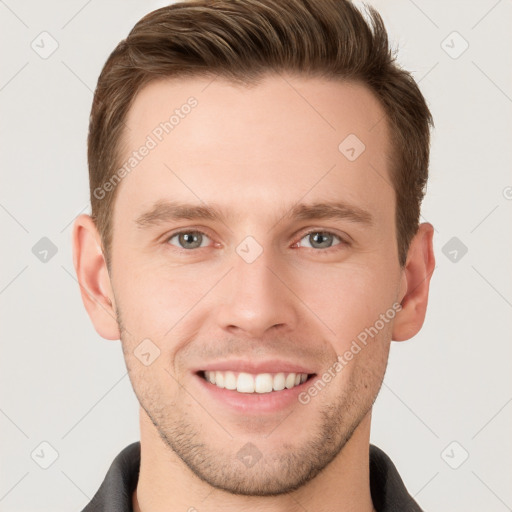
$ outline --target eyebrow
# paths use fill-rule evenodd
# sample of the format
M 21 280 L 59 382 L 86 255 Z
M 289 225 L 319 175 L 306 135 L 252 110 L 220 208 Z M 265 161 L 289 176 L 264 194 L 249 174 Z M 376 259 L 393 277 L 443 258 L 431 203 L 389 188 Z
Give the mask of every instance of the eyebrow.
M 220 220 L 225 222 L 228 217 L 233 217 L 225 214 L 220 206 L 214 204 L 208 205 L 193 204 L 175 201 L 169 201 L 159 200 L 150 209 L 137 217 L 135 221 L 138 228 L 143 229 L 162 224 L 167 222 L 181 220 L 208 220 L 213 221 Z M 302 203 L 288 208 L 287 212 L 280 216 L 281 220 L 285 219 L 292 220 L 330 220 L 346 220 L 368 226 L 374 226 L 374 218 L 371 213 L 357 206 L 348 204 L 342 201 L 320 202 L 310 204 Z

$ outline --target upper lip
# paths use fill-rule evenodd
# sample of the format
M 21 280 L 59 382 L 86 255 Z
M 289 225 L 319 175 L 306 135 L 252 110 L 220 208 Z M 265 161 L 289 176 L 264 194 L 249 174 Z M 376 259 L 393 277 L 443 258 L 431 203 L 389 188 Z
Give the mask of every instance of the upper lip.
M 253 374 L 272 373 L 300 373 L 311 374 L 316 373 L 307 366 L 287 361 L 274 359 L 274 360 L 261 361 L 259 362 L 243 360 L 227 360 L 210 363 L 195 369 L 195 373 L 202 371 L 223 371 L 244 372 Z

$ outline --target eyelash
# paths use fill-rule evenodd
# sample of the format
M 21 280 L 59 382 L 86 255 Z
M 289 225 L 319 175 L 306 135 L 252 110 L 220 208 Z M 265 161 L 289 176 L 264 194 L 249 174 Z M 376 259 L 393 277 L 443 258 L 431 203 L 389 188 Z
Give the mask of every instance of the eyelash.
M 350 243 L 346 239 L 335 233 L 330 231 L 319 229 L 312 229 L 302 234 L 298 241 L 293 244 L 294 246 L 306 237 L 314 233 L 318 233 L 332 235 L 341 242 L 329 248 L 324 249 L 306 248 L 315 251 L 316 253 L 331 254 L 333 251 L 340 250 L 344 247 L 350 246 Z M 207 247 L 201 247 L 194 249 L 186 249 L 175 246 L 169 243 L 171 239 L 181 234 L 189 234 L 191 233 L 204 235 L 209 238 L 211 238 L 208 234 L 203 231 L 194 229 L 187 229 L 185 230 L 177 231 L 166 237 L 164 242 L 169 245 L 172 245 L 173 249 L 181 253 L 191 253 L 200 249 L 204 249 Z M 338 250 L 335 248 L 341 246 Z

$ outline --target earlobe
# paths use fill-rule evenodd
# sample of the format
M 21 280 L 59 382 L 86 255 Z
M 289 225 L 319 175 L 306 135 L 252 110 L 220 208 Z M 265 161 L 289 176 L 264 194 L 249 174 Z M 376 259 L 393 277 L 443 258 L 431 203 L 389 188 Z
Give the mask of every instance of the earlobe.
M 405 267 L 403 271 L 400 296 L 402 308 L 396 317 L 393 328 L 392 339 L 396 341 L 408 340 L 418 333 L 424 322 L 428 301 L 429 288 L 431 277 L 435 267 L 435 260 L 433 250 L 433 226 L 429 223 L 422 223 L 411 242 Z
M 98 334 L 106 339 L 117 340 L 121 338 L 117 321 L 112 287 L 101 245 L 99 233 L 93 220 L 89 215 L 80 214 L 75 221 L 73 229 L 73 261 L 80 288 L 81 297 L 88 314 Z

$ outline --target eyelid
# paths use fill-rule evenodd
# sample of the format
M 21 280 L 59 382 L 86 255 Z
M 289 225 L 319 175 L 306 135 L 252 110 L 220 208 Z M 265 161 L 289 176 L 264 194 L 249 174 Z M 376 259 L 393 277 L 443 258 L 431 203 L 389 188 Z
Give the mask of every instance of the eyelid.
M 337 230 L 331 228 L 319 227 L 314 228 L 308 228 L 304 231 L 299 232 L 300 239 L 312 233 L 325 233 L 334 235 L 348 243 L 352 240 L 346 233 L 337 231 Z

